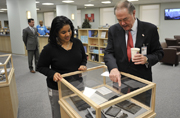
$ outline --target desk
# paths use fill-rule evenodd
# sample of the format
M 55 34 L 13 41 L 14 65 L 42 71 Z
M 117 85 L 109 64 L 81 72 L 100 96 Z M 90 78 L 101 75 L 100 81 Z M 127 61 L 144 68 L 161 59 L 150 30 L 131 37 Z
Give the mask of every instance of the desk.
M 2 35 L 1 33 L 0 38 L 0 51 L 3 52 L 12 53 L 11 44 L 10 35 Z

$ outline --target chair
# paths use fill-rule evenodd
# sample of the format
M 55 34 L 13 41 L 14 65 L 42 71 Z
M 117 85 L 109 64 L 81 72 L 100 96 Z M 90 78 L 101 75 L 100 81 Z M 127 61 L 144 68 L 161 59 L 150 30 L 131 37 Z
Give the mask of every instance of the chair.
M 177 39 L 169 38 L 165 38 L 165 39 L 167 46 L 179 46 L 178 41 Z
M 180 45 L 180 35 L 174 35 L 174 38 L 178 40 L 178 45 Z
M 161 62 L 174 65 L 177 66 L 179 64 L 180 60 L 180 46 L 168 46 L 168 48 L 166 42 L 162 42 L 161 45 L 163 49 L 164 53 L 164 57 L 159 61 Z

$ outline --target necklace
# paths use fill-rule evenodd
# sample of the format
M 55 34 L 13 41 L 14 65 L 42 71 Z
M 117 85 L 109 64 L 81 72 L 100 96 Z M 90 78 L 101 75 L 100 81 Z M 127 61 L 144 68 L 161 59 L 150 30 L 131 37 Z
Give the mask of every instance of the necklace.
M 69 49 L 70 43 L 70 41 L 69 41 L 66 49 Z
M 68 50 L 70 46 L 70 41 L 69 41 L 67 46 L 66 47 L 66 48 L 62 45 L 58 39 L 56 39 L 58 44 L 63 48 L 66 50 Z
M 70 41 L 69 41 L 67 46 L 66 47 L 62 45 L 60 46 L 62 47 L 66 50 L 68 50 L 70 46 Z

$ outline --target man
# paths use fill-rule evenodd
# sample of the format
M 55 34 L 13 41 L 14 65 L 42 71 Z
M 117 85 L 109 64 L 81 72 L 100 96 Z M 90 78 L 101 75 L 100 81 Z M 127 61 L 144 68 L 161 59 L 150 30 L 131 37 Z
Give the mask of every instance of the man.
M 124 72 L 140 77 L 149 81 L 152 81 L 152 74 L 151 67 L 156 64 L 159 60 L 161 60 L 164 54 L 161 46 L 159 40 L 159 36 L 157 31 L 157 27 L 155 25 L 145 22 L 143 22 L 135 18 L 135 12 L 136 14 L 135 8 L 132 3 L 131 3 L 127 1 L 120 1 L 115 7 L 115 14 L 119 23 L 116 24 L 110 27 L 108 33 L 108 44 L 105 50 L 105 54 L 104 59 L 105 63 L 107 66 L 110 73 L 109 78 L 114 82 L 118 82 L 119 86 L 121 86 L 121 78 L 120 71 Z M 140 50 L 139 54 L 135 54 L 134 58 L 131 58 L 131 53 L 130 49 L 134 47 L 139 48 L 140 48 Z M 147 106 L 150 102 L 148 101 Z
M 28 60 L 29 68 L 31 73 L 35 73 L 35 70 L 34 72 L 32 64 L 33 58 L 34 55 L 35 57 L 35 67 L 37 64 L 39 56 L 39 52 L 38 47 L 39 45 L 37 35 L 37 30 L 38 29 L 34 28 L 34 19 L 28 19 L 28 22 L 29 26 L 27 28 L 23 29 L 23 40 L 26 47 L 26 49 L 28 52 Z
M 36 27 L 38 31 L 38 36 L 43 35 L 48 35 L 48 31 L 46 27 L 43 25 L 43 21 L 41 19 L 39 22 L 39 26 L 38 24 L 37 27 Z

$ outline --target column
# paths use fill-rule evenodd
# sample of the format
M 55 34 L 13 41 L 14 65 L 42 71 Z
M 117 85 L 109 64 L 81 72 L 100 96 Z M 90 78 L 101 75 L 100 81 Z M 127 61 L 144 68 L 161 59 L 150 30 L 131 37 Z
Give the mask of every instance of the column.
M 35 0 L 6 0 L 8 17 L 9 22 L 10 34 L 11 43 L 12 53 L 17 54 L 25 54 L 24 41 L 23 43 L 22 34 L 22 30 L 27 27 L 28 27 L 28 23 L 26 15 L 26 11 L 30 11 L 31 12 L 31 16 L 34 20 L 35 22 L 35 26 L 34 24 L 35 28 L 38 23 L 37 22 L 37 18 L 36 5 Z

